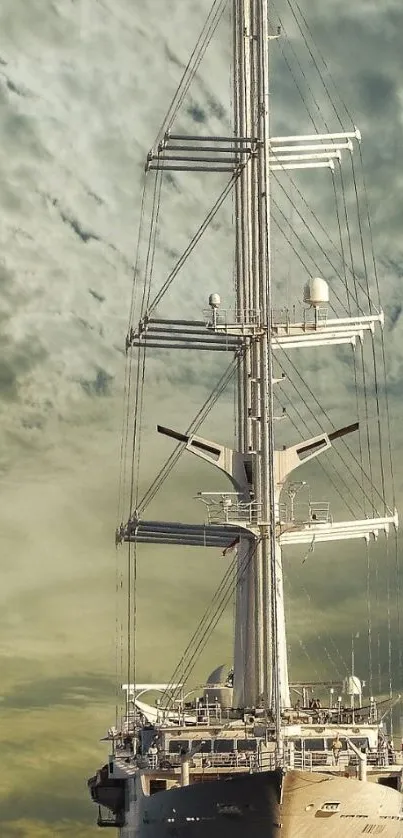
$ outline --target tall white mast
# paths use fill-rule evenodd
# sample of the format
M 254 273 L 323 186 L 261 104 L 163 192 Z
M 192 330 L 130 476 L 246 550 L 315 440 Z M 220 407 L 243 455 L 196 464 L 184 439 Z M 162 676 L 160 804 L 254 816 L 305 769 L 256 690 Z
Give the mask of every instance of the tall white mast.
M 268 0 L 234 0 L 234 80 L 235 136 L 256 139 L 256 152 L 236 185 L 236 199 L 237 305 L 243 319 L 261 322 L 264 328 L 259 338 L 249 341 L 240 367 L 239 382 L 239 451 L 252 452 L 252 486 L 260 525 L 259 542 L 252 556 L 247 559 L 248 542 L 241 543 L 239 551 L 239 574 L 241 578 L 237 600 L 235 656 L 235 693 L 238 703 L 248 706 L 259 706 L 263 703 L 267 709 L 276 711 L 280 704 L 279 667 L 276 604 L 276 565 L 274 451 L 273 418 L 273 371 L 270 320 L 271 313 L 269 126 L 269 39 Z

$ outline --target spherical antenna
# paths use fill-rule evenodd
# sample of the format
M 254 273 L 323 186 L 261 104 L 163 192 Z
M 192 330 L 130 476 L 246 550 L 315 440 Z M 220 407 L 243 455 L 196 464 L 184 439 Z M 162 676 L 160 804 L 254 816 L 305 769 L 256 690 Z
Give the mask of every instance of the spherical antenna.
M 307 282 L 304 288 L 304 302 L 313 307 L 326 306 L 329 302 L 329 287 L 327 282 L 322 277 L 314 277 Z
M 221 302 L 221 301 L 220 297 L 218 293 L 211 293 L 209 297 L 209 306 L 214 309 L 216 309 L 220 306 Z

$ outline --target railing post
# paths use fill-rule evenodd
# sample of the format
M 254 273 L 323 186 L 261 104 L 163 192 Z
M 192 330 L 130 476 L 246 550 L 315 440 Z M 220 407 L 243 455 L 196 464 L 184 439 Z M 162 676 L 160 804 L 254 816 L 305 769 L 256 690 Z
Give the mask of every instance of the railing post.
M 190 783 L 190 770 L 189 766 L 190 760 L 189 758 L 183 758 L 181 765 L 181 786 L 188 786 Z
M 347 745 L 351 748 L 358 758 L 358 769 L 359 767 L 358 776 L 359 780 L 365 782 L 367 779 L 367 758 L 366 754 L 361 752 L 351 740 L 347 739 Z

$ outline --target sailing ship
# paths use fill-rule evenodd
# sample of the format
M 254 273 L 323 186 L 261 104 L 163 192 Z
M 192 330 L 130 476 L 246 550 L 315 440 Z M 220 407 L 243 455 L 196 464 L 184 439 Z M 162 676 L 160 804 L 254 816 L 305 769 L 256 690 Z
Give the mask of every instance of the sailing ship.
M 119 829 L 122 838 L 255 837 L 311 838 L 376 834 L 389 838 L 403 836 L 402 772 L 382 724 L 390 704 L 380 710 L 372 693 L 365 697 L 353 664 L 344 684 L 324 680 L 325 686 L 289 682 L 282 553 L 293 546 L 318 554 L 323 543 L 346 541 L 367 545 L 379 536 L 383 541 L 398 528 L 397 512 L 387 498 L 387 477 L 375 475 L 371 421 L 384 432 L 387 415 L 386 393 L 378 376 L 371 390 L 365 347 L 369 342 L 375 367 L 375 341 L 383 342 L 384 316 L 368 273 L 369 251 L 363 242 L 363 266 L 354 263 L 346 204 L 335 213 L 340 235 L 333 262 L 327 258 L 327 279 L 311 270 L 301 255 L 307 249 L 280 207 L 280 231 L 300 261 L 298 272 L 300 306 L 285 307 L 285 281 L 275 276 L 273 243 L 275 187 L 300 196 L 313 169 L 333 182 L 360 147 L 361 137 L 357 128 L 276 135 L 272 130 L 270 71 L 273 53 L 283 30 L 272 18 L 268 0 L 215 0 L 157 141 L 146 158 L 146 179 L 152 184 L 153 202 L 146 264 L 136 269 L 137 288 L 143 283 L 137 321 L 132 317 L 126 345 L 135 404 L 129 515 L 117 528 L 117 545 L 128 544 L 128 682 L 122 685 L 125 708 L 107 734 L 111 752 L 105 765 L 88 781 L 91 797 L 98 807 L 98 826 Z M 229 483 L 226 491 L 199 492 L 203 513 L 196 522 L 148 519 L 135 482 L 146 365 L 151 349 L 160 359 L 181 351 L 224 353 L 230 363 L 188 429 L 157 425 L 157 432 L 177 444 L 147 495 L 150 499 L 184 451 L 221 471 Z M 228 563 L 223 580 L 199 629 L 169 683 L 137 683 L 134 644 L 135 621 L 136 551 L 145 545 L 222 551 Z M 232 194 L 235 237 L 233 299 L 223 308 L 220 288 L 212 289 L 204 315 L 162 317 L 161 300 L 228 196 Z M 153 298 L 151 280 L 161 185 L 167 177 L 172 184 L 182 171 L 208 179 L 213 172 L 225 184 L 222 193 Z M 231 9 L 233 129 L 221 135 L 176 130 L 175 117 L 226 7 Z M 295 396 L 278 416 L 279 390 L 294 378 L 303 380 L 309 354 L 316 350 L 351 354 L 339 358 L 356 385 L 357 403 L 341 381 L 347 423 L 336 426 L 319 404 L 314 385 L 308 387 L 319 431 L 304 435 L 304 413 L 300 413 L 293 445 L 287 419 L 301 402 Z M 362 514 L 336 520 L 323 500 L 300 503 L 308 481 L 295 482 L 294 472 L 309 476 L 313 461 L 331 463 L 342 445 L 345 450 L 342 501 L 357 488 L 362 492 Z M 189 684 L 190 664 L 233 593 L 235 614 L 233 666 L 217 666 L 195 697 Z M 236 384 L 236 443 L 232 446 L 198 434 L 199 427 L 230 380 Z M 312 263 L 329 239 L 328 225 L 315 218 L 319 226 L 310 251 Z M 301 231 L 309 210 L 297 209 Z M 365 392 L 365 408 L 360 408 L 357 398 Z M 375 402 L 375 421 L 366 400 Z M 364 241 L 363 225 L 359 223 L 360 242 Z

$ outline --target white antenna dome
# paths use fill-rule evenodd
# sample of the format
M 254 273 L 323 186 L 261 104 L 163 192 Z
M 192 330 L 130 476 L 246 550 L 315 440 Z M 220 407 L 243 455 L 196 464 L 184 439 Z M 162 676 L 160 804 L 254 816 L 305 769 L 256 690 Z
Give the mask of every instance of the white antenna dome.
M 218 293 L 211 293 L 209 297 L 209 306 L 214 309 L 219 307 L 221 303 L 221 299 Z
M 362 696 L 362 687 L 360 679 L 356 675 L 351 675 L 344 679 L 343 688 L 345 689 L 343 690 L 346 695 L 353 696 Z
M 314 307 L 329 304 L 329 287 L 327 283 L 323 278 L 316 277 L 310 279 L 306 284 L 304 288 L 304 302 Z

